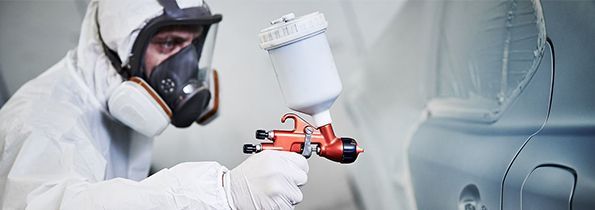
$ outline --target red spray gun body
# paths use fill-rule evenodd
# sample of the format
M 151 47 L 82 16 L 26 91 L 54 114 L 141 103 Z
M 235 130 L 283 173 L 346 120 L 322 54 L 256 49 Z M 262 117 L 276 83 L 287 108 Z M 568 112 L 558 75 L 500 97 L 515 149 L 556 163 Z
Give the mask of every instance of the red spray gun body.
M 345 163 L 351 163 L 355 161 L 360 153 L 364 151 L 357 143 L 354 139 L 344 137 L 340 138 L 336 137 L 331 124 L 327 124 L 320 127 L 316 128 L 297 115 L 289 112 L 282 117 L 281 122 L 285 123 L 288 118 L 294 121 L 294 130 L 274 130 L 270 131 L 260 130 L 256 130 L 256 138 L 263 140 L 267 139 L 273 141 L 259 144 L 245 144 L 243 149 L 244 153 L 250 154 L 255 152 L 259 152 L 263 150 L 274 150 L 295 152 L 303 155 L 307 158 L 310 157 L 313 151 L 321 156 L 336 162 Z

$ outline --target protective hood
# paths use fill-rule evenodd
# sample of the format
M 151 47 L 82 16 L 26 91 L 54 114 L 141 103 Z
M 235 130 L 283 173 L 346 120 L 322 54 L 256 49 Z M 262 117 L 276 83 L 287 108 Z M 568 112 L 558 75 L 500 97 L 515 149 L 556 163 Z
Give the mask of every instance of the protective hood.
M 98 1 L 99 8 L 97 16 L 100 30 L 103 40 L 110 49 L 116 51 L 123 64 L 127 64 L 129 56 L 132 50 L 132 47 L 139 33 L 149 21 L 163 14 L 163 8 L 157 0 L 129 0 L 125 1 L 111 0 Z M 199 7 L 203 5 L 203 0 L 175 0 L 181 9 L 193 7 Z
M 146 25 L 148 21 L 162 14 L 164 9 L 157 0 L 128 0 L 124 1 L 112 0 L 91 0 L 87 9 L 87 12 L 83 20 L 78 46 L 76 48 L 76 73 L 82 77 L 85 84 L 90 90 L 92 95 L 105 111 L 107 110 L 106 106 L 107 99 L 111 93 L 118 85 L 122 83 L 123 79 L 112 65 L 102 49 L 102 43 L 99 37 L 100 32 L 104 42 L 108 47 L 116 52 L 123 63 L 129 63 L 128 59 L 134 42 L 140 30 Z M 184 8 L 202 6 L 202 0 L 177 0 L 178 6 Z

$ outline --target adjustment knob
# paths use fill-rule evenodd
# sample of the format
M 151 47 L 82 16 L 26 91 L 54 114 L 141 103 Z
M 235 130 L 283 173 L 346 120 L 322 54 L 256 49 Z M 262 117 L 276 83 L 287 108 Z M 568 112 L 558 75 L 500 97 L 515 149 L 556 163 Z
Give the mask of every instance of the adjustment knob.
M 265 130 L 257 130 L 256 133 L 255 138 L 256 136 L 256 140 L 257 139 L 263 140 L 268 138 L 268 132 Z
M 251 154 L 257 152 L 257 148 L 256 145 L 252 144 L 244 144 L 243 147 L 243 152 L 246 154 Z

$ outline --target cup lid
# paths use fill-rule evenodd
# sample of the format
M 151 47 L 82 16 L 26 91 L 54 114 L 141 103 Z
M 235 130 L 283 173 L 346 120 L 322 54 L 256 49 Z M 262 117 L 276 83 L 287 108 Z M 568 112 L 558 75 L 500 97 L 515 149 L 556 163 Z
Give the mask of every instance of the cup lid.
M 323 14 L 319 12 L 315 12 L 299 17 L 295 17 L 294 13 L 290 13 L 272 21 L 271 22 L 271 26 L 260 31 L 259 35 L 260 43 L 260 47 L 266 50 L 272 49 L 292 43 L 325 31 L 328 25 L 328 24 Z

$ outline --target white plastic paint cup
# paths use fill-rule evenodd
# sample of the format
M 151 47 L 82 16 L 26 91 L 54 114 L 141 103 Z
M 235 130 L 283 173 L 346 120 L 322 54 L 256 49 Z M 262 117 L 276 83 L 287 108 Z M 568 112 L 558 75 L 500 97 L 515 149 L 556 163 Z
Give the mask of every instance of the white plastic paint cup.
M 342 86 L 326 36 L 327 23 L 322 13 L 316 12 L 297 18 L 291 13 L 271 22 L 272 26 L 262 30 L 259 34 L 261 48 L 268 51 L 281 89 L 286 103 L 289 108 L 312 116 L 314 120 L 314 126 L 319 127 L 332 122 L 329 110 L 332 105 L 342 90 Z

